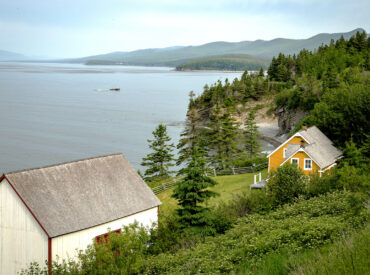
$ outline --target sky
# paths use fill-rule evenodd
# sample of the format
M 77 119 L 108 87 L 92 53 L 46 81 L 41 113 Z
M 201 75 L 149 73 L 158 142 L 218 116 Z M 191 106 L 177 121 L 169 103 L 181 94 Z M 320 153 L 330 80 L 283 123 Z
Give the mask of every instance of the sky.
M 55 58 L 79 57 L 118 51 L 129 51 L 147 48 L 159 48 L 180 45 L 197 45 L 217 41 L 227 41 L 231 42 L 260 39 L 269 40 L 280 37 L 297 39 L 310 37 L 319 33 L 346 32 L 360 27 L 370 32 L 370 0 L 364 0 L 300 0 L 158 0 L 0 0 L 0 49 L 21 53 L 30 56 L 41 56 Z

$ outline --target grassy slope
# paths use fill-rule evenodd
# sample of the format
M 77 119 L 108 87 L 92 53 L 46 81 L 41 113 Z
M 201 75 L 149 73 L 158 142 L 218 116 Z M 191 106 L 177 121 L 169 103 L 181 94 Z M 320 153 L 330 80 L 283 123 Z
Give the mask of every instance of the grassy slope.
M 300 200 L 292 205 L 286 205 L 265 215 L 254 214 L 240 218 L 233 228 L 222 235 L 207 238 L 204 242 L 191 249 L 184 249 L 174 254 L 166 253 L 148 258 L 143 274 L 195 274 L 202 273 L 207 274 L 230 273 L 236 271 L 236 267 L 247 261 L 251 268 L 259 267 L 266 255 L 278 254 L 287 250 L 293 254 L 307 250 L 319 248 L 339 239 L 343 233 L 350 232 L 354 229 L 363 226 L 367 221 L 369 210 L 364 207 L 359 211 L 354 211 L 356 207 L 350 202 L 354 194 L 343 191 L 305 200 Z M 269 273 L 273 274 L 287 274 L 285 273 Z
M 219 176 L 214 178 L 219 184 L 210 189 L 220 194 L 220 196 L 211 199 L 208 203 L 211 205 L 216 203 L 222 200 L 227 201 L 231 199 L 233 195 L 242 192 L 249 192 L 250 188 L 249 187 L 253 182 L 255 173 L 249 173 L 245 174 L 224 176 Z M 174 188 L 171 188 L 157 195 L 157 197 L 161 200 L 162 204 L 159 211 L 166 213 L 171 210 L 176 209 L 177 205 L 176 200 L 170 197 Z M 262 173 L 262 178 L 265 178 L 267 175 L 267 169 L 265 169 L 261 171 Z
M 308 274 L 312 275 L 319 274 L 370 274 L 370 258 L 367 256 L 370 255 L 370 227 L 368 226 L 363 229 L 345 236 L 333 243 L 316 249 L 306 250 L 296 254 L 289 251 L 285 251 L 266 255 L 256 267 L 254 268 L 244 264 L 237 274 L 254 274 L 258 275 L 267 274 Z

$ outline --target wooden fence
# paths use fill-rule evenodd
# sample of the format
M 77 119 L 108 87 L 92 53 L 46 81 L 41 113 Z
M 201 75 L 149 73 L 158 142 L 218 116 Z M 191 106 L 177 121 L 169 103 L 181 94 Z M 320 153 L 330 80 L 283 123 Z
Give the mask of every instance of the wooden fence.
M 212 169 L 208 169 L 206 172 L 206 176 L 213 177 L 213 176 L 230 175 L 242 174 L 249 173 L 253 173 L 261 170 L 268 167 L 268 163 L 263 163 L 261 164 L 247 167 L 231 168 L 222 170 Z
M 210 169 L 206 171 L 206 176 L 212 177 L 216 176 L 225 175 L 232 175 L 249 173 L 253 173 L 261 170 L 268 167 L 268 163 L 263 163 L 258 165 L 247 167 L 232 168 L 223 170 Z M 175 178 L 163 183 L 160 185 L 152 188 L 153 192 L 156 194 L 158 194 L 166 190 L 175 186 L 182 178 Z
M 167 182 L 165 182 L 158 186 L 152 188 L 152 189 L 154 193 L 154 194 L 158 194 L 166 190 L 175 186 L 179 180 L 182 180 L 178 178 L 174 179 L 173 179 Z

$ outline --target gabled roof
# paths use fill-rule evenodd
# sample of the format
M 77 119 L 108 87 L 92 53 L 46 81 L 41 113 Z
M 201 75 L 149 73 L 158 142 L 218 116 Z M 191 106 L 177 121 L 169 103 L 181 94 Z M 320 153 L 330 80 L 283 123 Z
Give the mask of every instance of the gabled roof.
M 289 143 L 287 147 L 286 155 L 286 159 L 288 159 L 292 156 L 298 151 L 301 146 L 302 145 L 298 144 Z
M 292 157 L 299 151 L 303 151 L 314 160 L 321 169 L 322 169 L 335 162 L 338 158 L 342 156 L 342 152 L 338 149 L 332 145 L 332 143 L 316 126 L 312 126 L 306 130 L 301 130 L 297 133 L 302 137 L 309 143 L 302 147 L 298 144 L 294 144 L 288 143 L 286 158 L 282 164 L 283 164 Z
M 157 206 L 162 204 L 121 153 L 100 157 L 76 161 L 47 167 L 7 173 L 5 177 L 21 198 L 50 237 L 54 237 L 89 228 L 128 216 Z
M 306 130 L 302 129 L 299 131 L 297 132 L 309 143 L 317 143 L 323 145 L 332 145 L 332 141 L 315 126 L 311 126 L 313 127 L 310 127 Z

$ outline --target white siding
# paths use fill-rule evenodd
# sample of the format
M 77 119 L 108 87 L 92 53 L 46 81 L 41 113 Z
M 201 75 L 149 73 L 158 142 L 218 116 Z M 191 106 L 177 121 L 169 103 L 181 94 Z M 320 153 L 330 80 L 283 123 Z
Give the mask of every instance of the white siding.
M 52 259 L 54 262 L 57 258 L 56 257 L 58 254 L 59 259 L 64 259 L 73 258 L 77 256 L 76 250 L 82 250 L 86 249 L 89 244 L 92 244 L 94 237 L 107 233 L 109 228 L 112 230 L 116 230 L 120 228 L 124 225 L 128 225 L 132 223 L 136 220 L 139 224 L 143 224 L 145 226 L 151 226 L 153 222 L 157 222 L 158 209 L 156 207 L 151 209 L 141 212 L 131 216 L 127 217 L 91 228 L 76 232 L 56 237 L 52 239 Z
M 48 237 L 12 188 L 4 178 L 0 183 L 0 274 L 2 275 L 15 274 L 25 267 L 31 262 L 35 261 L 43 265 L 48 256 Z

